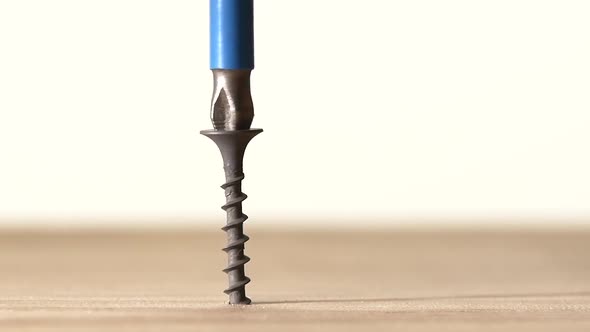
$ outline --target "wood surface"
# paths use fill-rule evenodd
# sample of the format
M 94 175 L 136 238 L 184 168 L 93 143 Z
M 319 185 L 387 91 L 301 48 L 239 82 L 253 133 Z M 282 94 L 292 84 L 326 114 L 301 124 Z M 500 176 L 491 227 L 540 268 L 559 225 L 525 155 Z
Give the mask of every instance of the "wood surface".
M 370 232 L 351 231 L 290 230 L 278 231 L 250 230 L 246 253 L 253 259 L 247 266 L 247 273 L 253 280 L 248 287 L 248 295 L 255 301 L 252 306 L 234 307 L 225 304 L 226 275 L 222 271 L 227 257 L 220 249 L 225 243 L 224 233 L 212 227 L 210 231 L 192 229 L 127 231 L 118 230 L 38 231 L 5 230 L 0 232 L 0 331 L 372 331 L 590 331 L 590 232 L 584 229 L 546 230 L 429 230 L 387 229 Z

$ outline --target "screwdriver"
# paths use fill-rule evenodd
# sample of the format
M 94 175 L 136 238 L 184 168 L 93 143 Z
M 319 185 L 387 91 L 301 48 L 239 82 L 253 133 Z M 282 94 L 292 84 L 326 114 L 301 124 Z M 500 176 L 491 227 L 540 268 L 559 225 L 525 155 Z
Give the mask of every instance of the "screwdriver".
M 228 266 L 223 270 L 228 276 L 229 287 L 224 291 L 229 297 L 229 304 L 250 304 L 251 300 L 246 295 L 245 286 L 251 281 L 245 274 L 245 264 L 251 259 L 244 252 L 244 244 L 250 239 L 244 234 L 243 225 L 248 217 L 242 211 L 242 202 L 248 197 L 242 192 L 241 185 L 244 178 L 243 167 L 243 159 L 246 148 L 251 139 L 262 131 L 262 129 L 250 129 L 254 114 L 250 85 L 250 75 L 254 65 L 253 0 L 210 0 L 210 68 L 213 74 L 213 93 L 210 114 L 213 130 L 204 130 L 200 132 L 215 142 L 222 155 L 226 182 L 220 187 L 225 190 L 226 202 L 221 208 L 226 211 L 226 225 L 222 228 L 227 234 L 227 245 L 223 250 L 228 254 Z

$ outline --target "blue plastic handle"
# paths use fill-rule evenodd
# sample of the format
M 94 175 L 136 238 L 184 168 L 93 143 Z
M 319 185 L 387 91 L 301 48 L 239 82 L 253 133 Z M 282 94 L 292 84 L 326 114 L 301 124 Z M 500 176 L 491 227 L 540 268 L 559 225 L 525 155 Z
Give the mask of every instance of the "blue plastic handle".
M 210 0 L 210 69 L 254 69 L 254 44 L 253 21 L 253 0 Z

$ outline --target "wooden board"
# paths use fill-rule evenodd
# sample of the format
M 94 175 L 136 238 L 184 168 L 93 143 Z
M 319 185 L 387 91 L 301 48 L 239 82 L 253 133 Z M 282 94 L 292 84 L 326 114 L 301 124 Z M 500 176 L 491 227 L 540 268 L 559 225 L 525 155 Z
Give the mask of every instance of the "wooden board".
M 437 231 L 381 230 L 372 232 L 286 231 L 250 231 L 251 240 L 247 245 L 247 254 L 253 259 L 247 266 L 247 273 L 253 280 L 247 290 L 255 305 L 244 307 L 231 307 L 225 304 L 226 275 L 221 272 L 226 258 L 220 249 L 224 244 L 224 233 L 187 230 L 42 232 L 6 230 L 0 233 L 0 331 L 206 331 L 348 331 L 590 331 L 590 233 L 586 230 L 536 231 L 479 231 L 441 230 Z

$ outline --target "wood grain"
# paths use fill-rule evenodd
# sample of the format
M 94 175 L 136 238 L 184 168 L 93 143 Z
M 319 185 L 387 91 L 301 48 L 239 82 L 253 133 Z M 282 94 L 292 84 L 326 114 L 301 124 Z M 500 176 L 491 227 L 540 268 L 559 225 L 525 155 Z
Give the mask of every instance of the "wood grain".
M 247 251 L 252 260 L 247 266 L 247 273 L 253 280 L 247 290 L 255 304 L 247 307 L 232 307 L 225 305 L 226 276 L 221 271 L 225 264 L 225 254 L 219 249 L 225 244 L 223 231 L 181 230 L 126 231 L 62 231 L 42 232 L 6 230 L 0 233 L 0 331 L 239 331 L 393 331 L 590 331 L 590 232 L 583 230 L 540 231 L 382 230 L 372 232 L 284 231 L 251 231 Z

